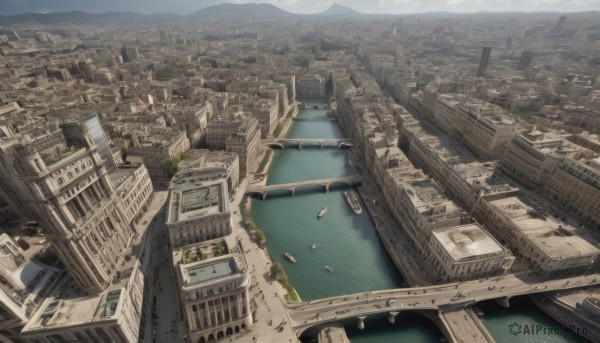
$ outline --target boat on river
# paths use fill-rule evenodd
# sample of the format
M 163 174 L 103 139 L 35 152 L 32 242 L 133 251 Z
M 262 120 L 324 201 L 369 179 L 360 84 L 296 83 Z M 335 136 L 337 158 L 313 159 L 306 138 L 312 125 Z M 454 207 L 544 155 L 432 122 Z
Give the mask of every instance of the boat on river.
M 290 262 L 295 263 L 296 263 L 296 259 L 290 254 L 287 252 L 285 252 L 284 255 Z
M 333 268 L 331 266 L 327 265 L 325 266 L 325 270 L 330 271 L 328 272 L 333 272 Z
M 316 243 L 313 243 L 310 248 L 312 250 L 316 249 L 317 246 Z
M 362 209 L 355 193 L 351 191 L 346 191 L 345 190 L 344 195 L 348 204 L 352 210 L 355 214 L 359 214 L 362 213 Z
M 327 212 L 328 210 L 326 206 L 322 208 L 317 215 L 318 220 L 319 219 L 323 217 Z

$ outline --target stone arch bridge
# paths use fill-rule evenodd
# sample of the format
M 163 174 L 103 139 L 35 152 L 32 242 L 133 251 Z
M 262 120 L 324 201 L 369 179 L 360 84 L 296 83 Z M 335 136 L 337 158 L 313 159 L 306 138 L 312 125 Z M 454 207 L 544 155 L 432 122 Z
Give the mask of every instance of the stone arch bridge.
M 283 184 L 260 186 L 251 186 L 247 187 L 245 193 L 251 195 L 260 195 L 263 200 L 267 197 L 268 193 L 277 190 L 288 190 L 292 196 L 294 195 L 296 188 L 305 187 L 321 186 L 325 192 L 328 192 L 331 185 L 338 183 L 344 184 L 351 186 L 362 184 L 370 178 L 356 174 L 355 176 L 349 176 L 332 178 L 302 181 Z
M 304 138 L 300 139 L 301 138 L 292 138 L 288 139 L 262 140 L 262 144 L 263 144 L 271 148 L 277 148 L 282 149 L 287 146 L 297 146 L 300 150 L 304 145 L 311 144 L 315 145 L 318 144 L 321 149 L 325 146 L 330 145 L 335 145 L 339 149 L 346 148 L 350 148 L 354 146 L 353 140 L 349 139 L 322 138 L 312 139 Z

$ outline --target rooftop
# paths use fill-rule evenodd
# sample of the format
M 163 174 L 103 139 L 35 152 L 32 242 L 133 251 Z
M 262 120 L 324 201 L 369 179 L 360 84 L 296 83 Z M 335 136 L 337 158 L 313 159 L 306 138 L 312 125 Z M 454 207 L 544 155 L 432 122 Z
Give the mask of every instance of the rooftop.
M 401 181 L 401 185 L 406 191 L 414 206 L 428 222 L 435 222 L 440 221 L 445 218 L 455 217 L 462 212 L 458 206 L 444 195 L 437 185 L 429 179 L 424 179 L 420 180 Z
M 439 242 L 453 260 L 457 262 L 486 257 L 505 253 L 504 250 L 500 244 L 477 224 L 470 224 L 462 226 L 440 229 L 433 231 L 433 238 Z
M 228 255 L 222 256 L 202 261 L 194 262 L 190 264 L 182 264 L 179 266 L 182 279 L 185 287 L 187 287 L 210 283 L 230 277 L 245 273 L 244 265 L 239 254 L 230 254 Z
M 560 221 L 552 216 L 547 214 L 539 202 L 531 206 L 522 199 L 514 196 L 498 200 L 492 201 L 489 203 L 510 219 L 519 229 L 528 238 L 551 258 L 557 260 L 591 254 L 596 254 L 600 253 L 600 242 L 594 235 L 592 231 L 583 227 L 573 227 L 565 221 Z
M 221 180 L 206 182 L 184 182 L 176 184 L 175 188 L 171 190 L 171 194 L 169 202 L 169 211 L 167 219 L 167 224 L 188 220 L 199 217 L 227 212 L 227 188 L 226 181 L 222 179 Z

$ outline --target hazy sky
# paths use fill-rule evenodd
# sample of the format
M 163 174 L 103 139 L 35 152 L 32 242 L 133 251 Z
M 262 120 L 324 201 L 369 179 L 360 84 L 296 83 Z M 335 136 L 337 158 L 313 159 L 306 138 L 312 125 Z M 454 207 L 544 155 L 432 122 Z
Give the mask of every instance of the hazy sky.
M 266 2 L 276 5 L 285 10 L 298 13 L 310 13 L 319 12 L 327 8 L 334 1 L 302 0 L 228 0 L 83 0 L 0 0 L 0 14 L 10 14 L 28 12 L 43 12 L 77 10 L 92 12 L 123 11 L 133 11 L 143 13 L 174 13 L 187 14 L 204 7 L 226 2 Z M 337 0 L 336 2 L 362 12 L 369 13 L 413 13 L 435 11 L 469 12 L 484 11 L 558 11 L 565 12 L 595 10 L 600 10 L 600 0 Z

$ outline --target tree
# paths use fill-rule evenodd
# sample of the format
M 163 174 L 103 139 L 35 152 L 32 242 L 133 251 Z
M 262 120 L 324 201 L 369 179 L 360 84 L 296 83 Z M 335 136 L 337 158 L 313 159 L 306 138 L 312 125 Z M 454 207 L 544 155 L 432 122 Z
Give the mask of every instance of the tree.
M 265 242 L 266 240 L 265 234 L 260 230 L 258 229 L 257 228 L 254 232 L 254 237 L 257 242 L 261 244 Z
M 192 158 L 192 154 L 189 152 L 184 152 L 180 155 L 180 159 L 182 160 L 186 160 Z
M 167 172 L 167 175 L 170 177 L 174 176 L 177 172 L 179 163 L 181 162 L 181 159 L 177 156 L 175 156 L 165 160 L 164 164 Z
M 282 265 L 279 263 L 273 263 L 271 266 L 270 270 L 270 274 L 272 278 L 278 279 L 284 272 Z
M 214 256 L 220 256 L 224 254 L 225 252 L 225 248 L 223 244 L 221 243 L 219 243 L 214 246 L 213 247 L 212 249 Z
M 200 249 L 199 247 L 196 247 L 195 251 L 196 255 L 200 261 L 201 260 L 204 259 L 205 256 L 204 255 Z

